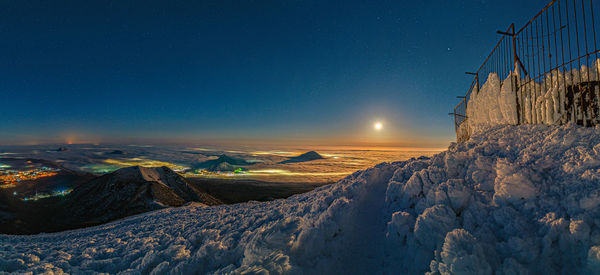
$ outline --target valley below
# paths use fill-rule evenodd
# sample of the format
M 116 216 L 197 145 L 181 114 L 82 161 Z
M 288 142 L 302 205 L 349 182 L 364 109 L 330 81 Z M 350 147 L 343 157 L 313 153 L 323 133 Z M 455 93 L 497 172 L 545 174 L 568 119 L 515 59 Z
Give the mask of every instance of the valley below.
M 166 208 L 198 203 L 207 206 L 244 203 L 253 201 L 262 202 L 288 198 L 335 182 L 359 169 L 384 161 L 409 158 L 421 154 L 429 155 L 435 152 L 414 150 L 349 148 L 321 148 L 317 151 L 295 148 L 223 148 L 148 146 L 127 145 L 117 146 L 83 145 L 56 145 L 52 146 L 17 146 L 0 148 L 0 234 L 13 234 L 18 235 L 57 232 L 102 224 L 134 215 Z
M 0 189 L 0 234 L 32 234 L 56 232 L 101 224 L 129 216 L 169 207 L 176 207 L 191 203 L 201 203 L 207 205 L 231 204 L 252 201 L 267 201 L 286 198 L 292 195 L 306 192 L 329 183 L 278 183 L 253 180 L 221 179 L 193 178 L 186 179 L 166 167 L 149 168 L 136 166 L 121 169 L 103 176 L 93 176 L 89 174 L 71 174 L 69 178 L 73 191 L 66 195 L 49 196 L 38 199 L 25 199 L 17 197 L 10 189 Z M 66 184 L 63 177 L 54 176 L 44 179 L 44 186 L 49 188 Z

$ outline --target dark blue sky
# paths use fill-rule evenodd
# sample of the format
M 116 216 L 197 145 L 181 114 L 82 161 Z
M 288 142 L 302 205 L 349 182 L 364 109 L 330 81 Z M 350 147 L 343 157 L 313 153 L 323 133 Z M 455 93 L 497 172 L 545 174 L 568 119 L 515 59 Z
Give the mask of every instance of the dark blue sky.
M 495 30 L 506 29 L 512 21 L 519 27 L 544 6 L 548 1 L 181 1 L 41 1 L 7 0 L 0 2 L 0 88 L 1 102 L 0 143 L 61 142 L 71 139 L 76 142 L 221 142 L 225 140 L 242 143 L 259 140 L 274 142 L 332 144 L 381 144 L 415 146 L 443 146 L 454 139 L 452 120 L 447 114 L 457 102 L 455 96 L 464 94 L 471 79 L 463 72 L 476 69 L 490 51 L 498 37 Z M 373 133 L 372 123 L 378 120 L 384 121 L 384 131 Z

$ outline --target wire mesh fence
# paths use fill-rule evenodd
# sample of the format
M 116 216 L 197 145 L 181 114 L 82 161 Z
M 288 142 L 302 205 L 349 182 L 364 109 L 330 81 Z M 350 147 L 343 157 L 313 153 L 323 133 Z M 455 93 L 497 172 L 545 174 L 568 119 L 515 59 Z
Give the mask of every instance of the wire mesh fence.
M 462 123 L 467 119 L 466 113 L 467 105 L 470 96 L 473 92 L 478 93 L 482 84 L 486 82 L 489 74 L 493 72 L 498 74 L 502 79 L 509 75 L 511 71 L 510 64 L 512 64 L 512 49 L 510 49 L 511 41 L 506 36 L 502 36 L 497 43 L 491 52 L 476 72 L 467 72 L 467 74 L 473 75 L 474 78 L 466 94 L 462 99 L 458 105 L 454 108 L 455 126 L 457 130 Z M 507 31 L 514 30 L 513 25 L 511 25 Z
M 476 72 L 470 74 L 475 76 L 466 94 L 454 109 L 455 125 L 458 138 L 461 125 L 469 119 L 467 109 L 469 99 L 472 93 L 478 93 L 490 74 L 495 72 L 501 80 L 511 76 L 511 84 L 516 92 L 517 124 L 563 124 L 571 122 L 586 126 L 600 125 L 600 65 L 598 59 L 597 29 L 599 28 L 595 15 L 600 4 L 590 0 L 553 0 L 517 31 L 513 23 L 506 31 L 497 31 L 502 35 L 490 54 Z

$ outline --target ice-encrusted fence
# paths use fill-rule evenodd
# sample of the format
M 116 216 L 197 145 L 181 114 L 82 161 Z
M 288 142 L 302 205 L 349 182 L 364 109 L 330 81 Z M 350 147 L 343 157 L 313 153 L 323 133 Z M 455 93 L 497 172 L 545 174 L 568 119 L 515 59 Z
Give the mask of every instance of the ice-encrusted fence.
M 520 29 L 515 29 L 514 23 L 505 31 L 497 31 L 501 36 L 495 47 L 477 71 L 472 74 L 474 78 L 466 94 L 454 109 L 455 127 L 458 141 L 465 141 L 479 125 L 498 124 L 559 124 L 574 123 L 586 126 L 600 125 L 600 64 L 598 57 L 597 29 L 599 28 L 595 15 L 600 5 L 596 0 L 553 0 Z

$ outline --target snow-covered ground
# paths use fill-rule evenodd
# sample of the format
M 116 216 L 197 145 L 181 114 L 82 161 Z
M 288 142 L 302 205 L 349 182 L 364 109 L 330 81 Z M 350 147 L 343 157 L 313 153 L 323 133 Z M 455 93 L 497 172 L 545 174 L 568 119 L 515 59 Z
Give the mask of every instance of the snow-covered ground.
M 335 184 L 284 200 L 211 207 L 196 205 L 166 209 L 91 228 L 60 233 L 29 236 L 0 236 L 0 271 L 15 272 L 95 273 L 99 272 L 135 274 L 140 273 L 168 274 L 225 273 L 363 274 L 367 273 L 416 274 L 429 272 L 447 274 L 515 274 L 600 273 L 600 128 L 586 128 L 574 126 L 526 125 L 522 126 L 495 126 L 474 136 L 468 142 L 450 145 L 449 150 L 431 157 L 380 165 L 354 174 Z

